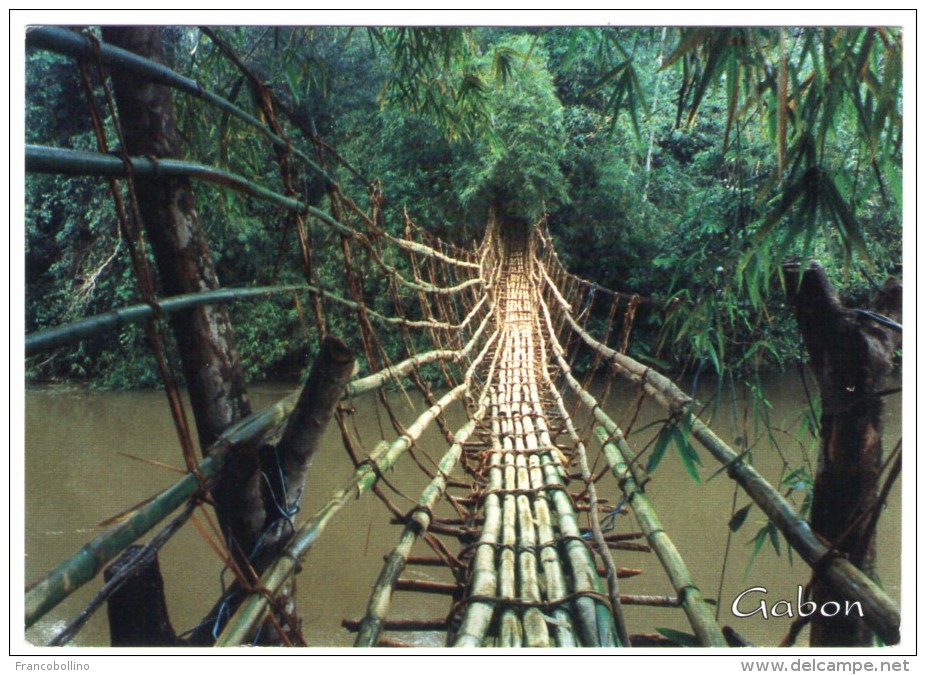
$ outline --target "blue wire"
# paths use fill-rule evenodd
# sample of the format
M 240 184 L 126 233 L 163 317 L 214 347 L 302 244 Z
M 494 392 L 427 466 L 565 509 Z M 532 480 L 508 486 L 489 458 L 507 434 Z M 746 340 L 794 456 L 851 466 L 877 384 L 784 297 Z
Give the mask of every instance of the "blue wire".
M 614 529 L 617 519 L 621 514 L 623 508 L 627 498 L 622 496 L 613 509 L 607 513 L 604 520 L 601 524 L 601 532 L 609 532 Z M 592 532 L 588 531 L 582 535 L 582 539 L 590 539 L 592 536 Z

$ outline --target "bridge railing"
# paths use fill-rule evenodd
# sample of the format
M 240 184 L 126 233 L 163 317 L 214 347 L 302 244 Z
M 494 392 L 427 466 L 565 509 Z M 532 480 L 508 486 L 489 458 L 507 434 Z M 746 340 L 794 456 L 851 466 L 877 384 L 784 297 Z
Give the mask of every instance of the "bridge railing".
M 554 281 L 548 268 L 552 263 L 543 264 L 538 257 L 535 263 L 543 282 L 545 294 L 558 316 L 586 347 L 601 357 L 614 371 L 635 384 L 669 413 L 670 419 L 677 423 L 684 423 L 690 433 L 722 466 L 730 478 L 736 481 L 780 530 L 788 542 L 817 575 L 821 575 L 844 595 L 849 602 L 858 602 L 863 609 L 865 621 L 886 644 L 896 644 L 900 638 L 900 612 L 896 603 L 866 575 L 818 537 L 781 494 L 762 477 L 749 462 L 746 455 L 735 451 L 693 413 L 693 400 L 668 378 L 649 367 L 599 342 L 580 325 L 573 313 L 573 308 Z M 602 439 L 620 447 L 623 433 L 567 372 L 566 376 L 572 389 L 584 400 L 602 426 Z M 553 260 L 550 243 L 538 229 L 536 234 L 550 253 L 547 260 Z M 622 448 L 621 454 L 628 463 L 634 454 Z M 549 326 L 551 338 L 555 338 L 552 321 Z
M 76 176 L 83 175 L 132 180 L 143 177 L 185 176 L 249 196 L 301 217 L 310 217 L 341 239 L 345 266 L 349 266 L 351 247 L 359 247 L 369 272 L 378 276 L 387 292 L 377 299 L 381 308 L 391 302 L 393 314 L 375 309 L 360 290 L 351 286 L 346 294 L 325 286 L 307 270 L 305 284 L 221 289 L 188 295 L 164 298 L 37 331 L 25 338 L 29 356 L 121 327 L 192 307 L 272 294 L 295 295 L 305 293 L 334 313 L 337 307 L 360 323 L 360 335 L 372 374 L 352 380 L 346 395 L 355 396 L 393 385 L 404 391 L 408 377 L 432 405 L 412 428 L 418 434 L 435 420 L 443 425 L 443 408 L 462 397 L 466 387 L 457 383 L 450 398 L 434 401 L 419 372 L 430 364 L 438 365 L 447 382 L 474 380 L 474 359 L 483 357 L 491 339 L 486 333 L 490 313 L 481 291 L 480 260 L 474 252 L 447 244 L 405 218 L 406 236 L 394 234 L 383 226 L 376 189 L 371 190 L 371 213 L 366 212 L 339 191 L 337 180 L 294 142 L 243 109 L 161 64 L 101 42 L 90 34 L 52 27 L 36 27 L 27 32 L 27 47 L 55 52 L 86 62 L 122 68 L 201 100 L 257 129 L 277 149 L 291 155 L 330 184 L 338 206 L 332 213 L 223 169 L 187 161 L 124 156 L 41 146 L 26 146 L 26 171 Z M 118 524 L 104 531 L 27 590 L 25 624 L 31 626 L 71 593 L 95 577 L 109 561 L 164 520 L 220 472 L 229 450 L 255 445 L 286 420 L 297 398 L 296 393 L 228 428 L 219 444 L 204 449 L 204 461 L 182 480 L 134 510 Z M 353 485 L 364 493 L 407 448 L 404 438 L 377 449 L 365 460 L 360 458 Z M 301 544 L 306 551 L 330 517 L 346 504 L 350 490 L 332 498 L 325 515 L 317 515 Z M 406 358 L 395 360 L 383 350 L 379 334 L 388 329 L 406 349 Z M 413 332 L 428 335 L 433 348 L 423 351 L 414 347 Z M 394 262 L 403 257 L 411 279 Z M 396 420 L 385 398 L 380 399 L 392 419 Z M 418 302 L 404 303 L 409 296 Z M 369 321 L 379 324 L 375 332 Z M 440 262 L 441 270 L 429 263 Z

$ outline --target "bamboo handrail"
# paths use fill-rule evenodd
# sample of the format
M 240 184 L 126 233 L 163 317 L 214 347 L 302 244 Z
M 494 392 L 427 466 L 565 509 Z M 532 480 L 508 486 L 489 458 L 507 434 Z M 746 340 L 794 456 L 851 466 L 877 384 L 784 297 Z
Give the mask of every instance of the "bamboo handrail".
M 601 444 L 613 475 L 618 479 L 620 486 L 640 525 L 647 536 L 647 541 L 656 553 L 677 594 L 680 605 L 685 611 L 697 639 L 704 647 L 725 647 L 729 646 L 713 613 L 706 603 L 701 591 L 695 583 L 680 553 L 664 529 L 648 497 L 640 488 L 626 462 L 632 461 L 632 455 L 627 457 L 627 447 L 614 442 L 615 436 L 600 426 L 595 429 L 596 436 Z
M 317 513 L 296 531 L 283 552 L 267 569 L 258 582 L 260 591 L 248 595 L 228 622 L 215 643 L 216 647 L 245 644 L 259 627 L 270 607 L 269 598 L 275 595 L 300 565 L 301 558 L 305 556 L 333 517 L 348 503 L 354 494 L 358 497 L 368 491 L 378 482 L 380 475 L 391 468 L 447 406 L 463 397 L 468 391 L 469 381 L 476 366 L 481 360 L 497 337 L 497 332 L 488 341 L 467 372 L 463 383 L 451 390 L 407 427 L 405 433 L 390 442 L 383 441 L 371 453 L 368 459 L 360 464 L 343 488 L 334 493 Z
M 58 148 L 40 145 L 26 144 L 25 149 L 26 171 L 40 173 L 121 177 L 129 176 L 129 167 L 133 175 L 154 178 L 162 176 L 186 176 L 230 188 L 289 210 L 310 214 L 345 237 L 360 236 L 357 231 L 338 221 L 322 210 L 259 185 L 238 174 L 195 162 L 165 158 L 127 157 L 130 167 L 118 156 L 89 151 Z M 479 264 L 455 259 L 423 244 L 398 237 L 383 231 L 384 236 L 399 247 L 461 267 L 480 269 Z
M 606 571 L 612 613 L 617 631 L 622 643 L 630 645 L 630 641 L 622 611 L 617 571 L 603 535 L 597 508 L 592 508 L 590 512 L 593 538 Z M 594 505 L 598 503 L 597 490 L 589 468 L 585 446 L 578 434 L 563 399 L 545 368 L 544 370 L 545 381 L 548 390 L 561 417 L 566 431 L 575 449 L 580 466 L 580 472 L 588 493 L 589 503 Z M 551 345 L 559 358 L 561 347 L 555 335 L 550 335 Z M 541 351 L 543 363 L 546 363 L 547 356 L 543 341 L 541 341 Z M 542 334 L 539 323 L 539 317 L 534 317 L 538 334 Z
M 27 589 L 25 603 L 25 626 L 29 627 L 71 593 L 97 575 L 105 565 L 129 545 L 151 529 L 189 499 L 200 486 L 199 478 L 191 472 L 176 483 L 140 506 L 118 524 L 89 541 L 74 555 L 60 564 L 41 580 Z M 230 447 L 252 443 L 262 436 L 265 431 L 281 423 L 294 403 L 296 397 L 290 396 L 242 420 L 227 431 L 222 442 L 211 447 L 210 453 L 197 468 L 199 476 L 207 480 L 216 476 L 224 464 L 224 459 Z
M 156 315 L 156 309 L 148 304 L 138 304 L 127 307 L 114 309 L 107 312 L 50 328 L 35 331 L 25 336 L 25 355 L 29 356 L 130 324 L 141 322 Z M 171 313 L 204 305 L 230 302 L 236 300 L 297 291 L 305 289 L 305 284 L 292 285 L 266 286 L 247 288 L 225 288 L 158 299 L 158 308 L 164 312 Z
M 866 575 L 844 558 L 837 555 L 815 535 L 809 524 L 796 513 L 791 505 L 739 454 L 735 452 L 691 411 L 692 399 L 681 391 L 671 380 L 629 357 L 601 344 L 585 331 L 572 316 L 571 309 L 545 270 L 541 265 L 541 273 L 572 329 L 587 346 L 600 354 L 613 365 L 614 369 L 628 379 L 641 385 L 646 393 L 668 410 L 673 417 L 690 423 L 690 432 L 727 470 L 728 475 L 738 483 L 781 531 L 789 543 L 807 564 L 836 588 L 851 602 L 860 602 L 866 622 L 886 644 L 896 644 L 900 638 L 900 612 L 895 602 Z
M 222 303 L 280 293 L 304 292 L 317 293 L 325 298 L 354 309 L 359 307 L 358 303 L 316 286 L 303 283 L 299 284 L 245 288 L 224 288 L 158 299 L 157 309 L 148 304 L 139 304 L 117 309 L 50 328 L 37 330 L 25 337 L 25 353 L 27 357 L 130 324 L 144 321 L 156 315 L 158 311 L 172 313 L 204 305 Z M 386 316 L 367 308 L 367 314 L 375 319 L 389 324 L 417 328 L 428 328 L 444 330 L 464 329 L 476 312 L 472 311 L 459 325 L 427 320 L 413 320 Z M 483 298 L 473 310 L 477 310 L 485 302 Z
M 119 156 L 96 152 L 27 144 L 25 148 L 25 166 L 27 172 L 73 175 L 87 175 L 117 177 L 127 177 L 130 171 L 132 175 L 153 178 L 165 176 L 187 176 L 234 189 L 248 195 L 270 202 L 288 210 L 309 213 L 344 236 L 350 236 L 355 232 L 323 211 L 302 202 L 259 185 L 237 174 L 214 167 L 194 162 L 167 158 L 131 157 L 127 158 L 129 165 Z
M 188 473 L 176 483 L 142 504 L 129 517 L 96 537 L 26 590 L 25 625 L 30 626 L 69 595 L 96 576 L 105 565 L 129 545 L 145 534 L 193 495 L 201 484 L 194 474 Z M 297 390 L 268 407 L 245 418 L 226 431 L 221 441 L 207 450 L 207 456 L 197 469 L 200 476 L 208 480 L 219 474 L 229 448 L 256 443 L 269 431 L 279 426 L 293 409 L 299 394 Z M 435 350 L 417 355 L 371 375 L 350 381 L 345 391 L 345 396 L 356 397 L 382 388 L 390 381 L 410 373 L 412 369 L 439 360 L 463 360 L 472 348 L 485 325 L 484 323 L 463 350 Z
M 447 478 L 460 460 L 463 447 L 485 415 L 489 388 L 493 379 L 499 352 L 496 349 L 477 409 L 466 424 L 456 432 L 453 443 L 439 462 L 435 476 L 423 490 L 419 499 L 418 506 L 410 515 L 399 542 L 388 558 L 374 587 L 366 613 L 360 624 L 354 647 L 375 647 L 383 629 L 395 587 L 401 573 L 405 568 L 412 545 L 430 527 L 434 507 L 443 496 L 447 486 Z
M 302 151 L 292 145 L 291 141 L 278 135 L 264 122 L 226 99 L 206 89 L 201 83 L 180 74 L 165 66 L 127 50 L 94 40 L 89 36 L 64 28 L 53 26 L 30 27 L 26 35 L 26 46 L 51 51 L 80 60 L 99 59 L 102 64 L 131 71 L 141 76 L 203 100 L 255 128 L 277 147 L 291 153 L 330 184 L 338 183 L 321 166 Z M 213 169 L 198 176 L 217 183 L 236 182 L 241 190 L 294 210 L 307 211 L 339 230 L 342 226 L 322 211 L 309 207 L 303 207 L 299 202 L 251 183 L 245 179 Z M 417 251 L 455 265 L 478 269 L 478 265 L 446 256 L 435 249 L 419 243 L 400 239 L 384 231 L 385 236 L 402 248 Z M 170 160 L 159 160 L 158 165 L 166 168 L 170 166 Z

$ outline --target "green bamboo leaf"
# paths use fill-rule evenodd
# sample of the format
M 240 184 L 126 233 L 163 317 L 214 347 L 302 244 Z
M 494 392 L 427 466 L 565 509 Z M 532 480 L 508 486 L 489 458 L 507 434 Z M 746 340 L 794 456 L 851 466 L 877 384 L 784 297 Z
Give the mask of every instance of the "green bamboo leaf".
M 647 354 L 635 353 L 635 358 L 642 361 L 652 364 L 660 368 L 664 369 L 668 369 L 672 366 L 669 362 Z
M 785 31 L 782 27 L 780 31 L 779 76 L 776 113 L 777 119 L 777 141 L 779 164 L 779 177 L 784 175 L 786 156 L 788 83 L 788 63 L 786 51 Z
M 591 85 L 587 91 L 586 95 L 590 94 L 600 89 L 605 85 L 614 80 L 619 82 L 622 75 L 630 65 L 630 61 L 626 59 L 611 69 Z
M 672 431 L 672 435 L 681 460 L 686 473 L 697 483 L 701 483 L 698 467 L 703 465 L 697 453 L 689 441 L 687 435 L 676 426 Z
M 767 527 L 763 527 L 758 532 L 755 537 L 751 540 L 754 544 L 753 551 L 746 569 L 745 574 L 748 575 L 750 570 L 762 548 L 768 534 Z
M 779 535 L 777 527 L 773 524 L 769 523 L 768 527 L 769 535 L 769 539 L 773 546 L 775 550 L 777 555 L 781 555 L 780 543 L 779 539 Z
M 712 39 L 704 68 L 698 80 L 696 88 L 690 104 L 687 121 L 689 125 L 693 122 L 709 86 L 715 77 L 715 73 L 720 70 L 728 58 L 730 50 L 725 37 Z
M 879 140 L 884 129 L 889 114 L 896 112 L 897 102 L 894 92 L 901 92 L 902 72 L 902 66 L 899 48 L 890 48 L 884 61 L 882 82 L 878 98 L 878 104 L 872 116 L 872 136 Z M 878 149 L 872 147 L 873 151 Z
M 839 189 L 828 173 L 823 172 L 821 176 L 820 185 L 822 189 L 821 194 L 835 217 L 846 240 L 847 262 L 853 252 L 858 254 L 869 267 L 873 268 L 874 264 L 866 247 L 861 227 Z
M 798 180 L 790 181 L 782 194 L 777 206 L 765 218 L 760 228 L 755 235 L 755 238 L 758 242 L 767 237 L 780 222 L 784 216 L 801 197 L 805 195 L 807 187 L 806 172 Z
M 752 502 L 746 506 L 736 511 L 728 523 L 729 529 L 733 532 L 737 532 L 743 525 L 751 508 Z
M 292 64 L 283 71 L 284 78 L 288 86 L 290 94 L 295 105 L 299 105 L 301 100 L 297 76 L 295 72 L 295 66 Z
M 658 466 L 664 457 L 668 444 L 672 437 L 672 431 L 674 427 L 665 426 L 660 433 L 655 444 L 653 451 L 648 460 L 646 468 L 647 473 L 652 473 Z
M 869 60 L 878 30 L 874 28 L 868 28 L 865 32 L 862 44 L 857 56 L 855 69 L 857 79 L 863 78 L 870 68 Z
M 723 366 L 721 358 L 719 357 L 716 349 L 712 341 L 708 338 L 705 345 L 705 348 L 711 360 L 711 362 L 715 369 L 715 373 L 722 374 L 723 372 Z

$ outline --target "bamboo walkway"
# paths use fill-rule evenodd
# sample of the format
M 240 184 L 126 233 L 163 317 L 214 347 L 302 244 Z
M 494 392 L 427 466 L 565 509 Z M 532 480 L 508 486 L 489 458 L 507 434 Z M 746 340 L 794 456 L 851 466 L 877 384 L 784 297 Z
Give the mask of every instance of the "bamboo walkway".
M 469 423 L 460 430 L 418 507 L 410 516 L 399 543 L 386 562 L 362 621 L 346 620 L 343 625 L 357 632 L 356 646 L 403 645 L 385 635 L 388 630 L 445 632 L 447 644 L 456 647 L 567 647 L 586 646 L 613 647 L 670 642 L 656 634 L 628 636 L 622 605 L 681 606 L 679 596 L 621 596 L 617 577 L 639 574 L 641 570 L 616 568 L 600 526 L 599 511 L 614 509 L 597 498 L 582 442 L 555 382 L 558 374 L 569 372 L 544 294 L 544 277 L 537 254 L 538 232 L 491 225 L 484 246 L 492 250 L 495 266 L 482 272 L 487 276 L 494 336 L 492 356 L 481 361 L 481 389 L 469 394 L 478 403 Z M 460 551 L 450 555 L 452 544 L 442 544 L 457 583 L 422 582 L 400 577 L 407 564 L 433 565 L 445 562 L 436 557 L 409 557 L 413 542 L 424 533 L 457 539 Z M 395 592 L 445 593 L 454 600 L 448 616 L 427 621 L 388 620 L 388 611 Z M 708 644 L 727 645 L 709 611 L 696 612 L 699 636 Z M 442 495 L 464 509 L 457 528 L 433 517 L 434 506 Z M 463 494 L 447 496 L 449 471 L 461 461 L 473 478 L 471 491 L 458 481 L 453 487 Z M 683 590 L 706 609 L 690 582 Z M 673 562 L 684 568 L 676 553 Z
M 379 183 L 370 183 L 369 208 L 360 208 L 310 155 L 335 163 L 344 160 L 313 133 L 314 151 L 302 151 L 283 131 L 269 104 L 261 114 L 274 122 L 273 130 L 252 114 L 159 64 L 75 31 L 40 26 L 27 34 L 28 48 L 48 50 L 95 64 L 112 108 L 104 67 L 124 69 L 201 100 L 265 135 L 274 150 L 284 185 L 291 185 L 290 161 L 325 177 L 331 213 L 224 170 L 185 161 L 110 155 L 101 132 L 99 153 L 29 145 L 26 149 L 27 172 L 95 176 L 132 185 L 135 178 L 180 175 L 257 198 L 291 216 L 306 283 L 213 291 L 162 298 L 26 335 L 28 356 L 159 315 L 254 296 L 292 298 L 308 344 L 322 343 L 330 325 L 350 326 L 351 349 L 361 347 L 367 373 L 348 381 L 342 402 L 375 391 L 396 435 L 367 450 L 350 429 L 348 405 L 334 413 L 355 472 L 315 513 L 296 523 L 297 503 L 283 503 L 284 516 L 265 530 L 292 534 L 252 570 L 233 569 L 241 595 L 230 612 L 200 623 L 217 647 L 258 643 L 264 626 L 290 644 L 306 643 L 280 603 L 307 554 L 332 520 L 367 491 L 376 493 L 402 531 L 376 582 L 364 616 L 343 618 L 360 647 L 413 646 L 422 642 L 408 636 L 422 631 L 452 647 L 625 647 L 675 644 L 663 634 L 629 634 L 624 614 L 643 604 L 685 614 L 694 644 L 718 647 L 730 644 L 645 491 L 648 476 L 638 461 L 648 448 L 631 448 L 621 426 L 605 412 L 611 377 L 621 377 L 662 411 L 664 437 L 696 440 L 765 515 L 816 576 L 862 607 L 868 624 L 887 645 L 899 641 L 900 609 L 879 587 L 813 533 L 787 500 L 693 413 L 693 401 L 666 377 L 626 356 L 637 307 L 654 301 L 606 289 L 569 273 L 560 262 L 543 220 L 535 224 L 489 221 L 482 244 L 471 250 L 444 242 L 403 214 L 404 235 L 394 213 L 387 218 Z M 197 464 L 192 452 L 183 454 L 190 471 L 179 482 L 132 509 L 25 590 L 25 627 L 33 625 L 127 551 L 132 544 L 161 526 L 127 567 L 148 559 L 196 512 L 210 517 L 203 495 L 220 479 L 227 457 L 254 450 L 285 426 L 300 397 L 297 392 L 229 427 Z M 644 571 L 618 565 L 612 550 L 652 551 L 672 590 L 665 596 L 623 594 L 619 580 Z M 429 479 L 410 511 L 392 503 L 384 491 L 388 474 L 408 454 Z M 389 618 L 396 593 L 446 595 L 448 611 L 439 617 Z M 410 424 L 399 422 L 382 390 L 390 384 L 403 391 L 411 382 L 427 405 Z M 593 360 L 586 372 L 607 372 L 608 384 L 600 402 L 571 369 L 579 352 Z M 65 644 L 115 588 L 107 582 L 91 602 L 50 644 Z M 328 266 L 343 268 L 345 284 L 339 289 L 323 287 L 315 264 L 323 254 Z M 635 532 L 608 535 L 601 519 L 632 511 Z M 447 450 L 437 459 L 418 445 L 433 424 L 443 434 Z M 599 497 L 596 486 L 609 474 L 617 481 L 618 504 Z M 238 541 L 210 541 L 230 570 Z M 421 371 L 436 368 L 447 389 L 437 399 Z M 447 581 L 422 581 L 408 569 L 442 569 Z M 597 337 L 587 327 L 590 315 L 608 315 Z M 446 413 L 463 409 L 466 422 L 453 431 Z M 98 97 L 87 96 L 92 117 L 99 118 Z M 386 336 L 405 351 L 391 354 L 383 346 Z M 313 238 L 326 242 L 322 254 L 311 249 Z M 246 77 L 255 77 L 240 60 L 231 59 Z M 304 594 L 321 579 L 302 581 Z M 207 34 L 225 52 L 219 36 Z

